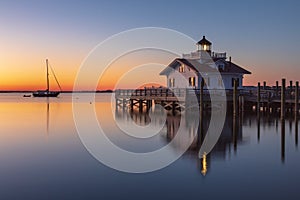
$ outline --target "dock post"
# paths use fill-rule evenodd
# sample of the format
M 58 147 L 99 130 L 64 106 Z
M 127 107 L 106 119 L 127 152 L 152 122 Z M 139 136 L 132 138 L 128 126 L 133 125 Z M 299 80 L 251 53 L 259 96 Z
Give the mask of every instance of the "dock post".
M 174 100 L 172 103 L 172 114 L 175 115 L 176 108 L 176 104 Z
M 150 108 L 150 100 L 146 100 L 146 111 L 148 112 Z
M 134 104 L 133 99 L 130 98 L 130 110 L 133 111 Z
M 299 95 L 299 83 L 300 82 L 296 81 L 295 90 L 295 115 L 298 115 L 299 110 L 298 112 Z
M 284 119 L 285 117 L 285 99 L 286 101 L 285 97 L 285 94 L 286 80 L 284 79 L 282 79 L 281 94 L 281 119 Z
M 257 112 L 260 112 L 260 103 L 261 97 L 260 92 L 261 94 L 260 89 L 260 82 L 258 82 L 257 91 Z
M 256 105 L 257 109 L 257 140 L 259 144 L 260 138 L 260 96 L 261 98 L 260 93 L 261 93 L 260 90 L 260 82 L 258 82 L 257 91 L 257 107 Z
M 141 99 L 137 100 L 139 101 L 139 112 L 142 112 L 143 110 L 143 100 Z
M 233 98 L 233 114 L 236 115 L 237 113 L 237 81 L 235 78 L 234 83 Z
M 289 92 L 289 96 L 290 100 L 292 100 L 292 95 L 293 87 L 293 82 L 294 81 L 290 80 Z M 290 102 L 289 107 L 289 111 L 292 113 L 293 108 L 292 103 L 292 101 Z
M 263 106 L 263 111 L 266 112 L 268 108 L 268 101 L 267 103 L 263 103 L 262 108 Z M 267 85 L 266 81 L 264 81 L 263 84 L 263 90 L 265 90 L 264 93 L 266 93 Z M 268 100 L 268 99 L 267 98 L 267 100 Z
M 267 112 L 270 113 L 271 101 L 271 93 L 269 90 L 268 95 L 268 101 L 267 108 Z M 273 113 L 273 110 L 272 111 Z
M 278 96 L 279 88 L 279 84 L 277 80 L 276 82 L 276 96 Z

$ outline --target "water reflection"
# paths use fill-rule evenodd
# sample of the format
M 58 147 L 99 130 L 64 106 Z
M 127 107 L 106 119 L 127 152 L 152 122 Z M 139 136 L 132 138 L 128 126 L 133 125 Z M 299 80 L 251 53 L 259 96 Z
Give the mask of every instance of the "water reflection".
M 46 101 L 47 106 L 46 119 L 46 132 L 48 136 L 49 134 L 49 98 L 47 98 L 47 103 Z
M 295 144 L 297 148 L 298 146 L 298 116 L 296 112 L 295 114 Z
M 281 160 L 284 164 L 285 158 L 285 120 L 283 117 L 281 120 Z
M 118 199 L 126 197 L 128 199 L 192 199 L 199 198 L 199 191 L 204 199 L 211 199 L 232 198 L 232 188 L 243 188 L 234 191 L 236 199 L 240 198 L 255 199 L 284 199 L 287 193 L 290 199 L 298 199 L 297 187 L 300 183 L 300 176 L 298 172 L 300 167 L 298 144 L 298 127 L 299 116 L 292 116 L 288 115 L 284 121 L 280 121 L 280 114 L 260 112 L 259 120 L 256 112 L 246 112 L 234 119 L 232 115 L 228 114 L 222 135 L 212 152 L 199 160 L 198 151 L 204 139 L 209 121 L 209 113 L 203 113 L 203 121 L 195 118 L 187 113 L 163 116 L 159 110 L 151 110 L 147 113 L 130 113 L 127 109 L 116 111 L 111 107 L 109 95 L 97 95 L 95 105 L 90 103 L 90 99 L 85 99 L 85 94 L 79 94 L 76 100 L 82 107 L 83 116 L 86 107 L 95 106 L 98 116 L 107 130 L 107 135 L 122 148 L 134 151 L 139 148 L 137 152 L 149 152 L 167 145 L 176 134 L 177 126 L 184 126 L 186 132 L 185 137 L 193 139 L 193 143 L 185 154 L 178 160 L 166 168 L 152 173 L 135 175 L 118 172 L 103 165 L 93 158 L 85 148 L 78 137 L 73 118 L 71 96 L 63 93 L 60 98 L 49 99 L 49 106 L 46 99 L 24 98 L 17 94 L 8 96 L 0 97 L 0 175 L 1 179 L 0 186 L 1 199 L 36 199 L 36 197 L 47 195 L 49 199 L 82 199 L 83 195 L 88 199 Z M 120 137 L 117 127 L 113 127 L 114 121 L 108 118 L 108 112 L 113 112 L 118 120 L 125 124 L 130 120 L 142 126 L 152 123 L 163 126 L 160 135 L 153 137 L 151 142 L 137 141 L 127 141 L 128 137 Z M 284 135 L 284 143 L 281 144 L 282 131 L 290 131 L 290 124 L 292 120 L 292 132 Z M 171 146 L 175 152 L 180 146 L 179 142 Z M 281 162 L 282 152 L 284 156 L 284 163 Z M 181 124 L 178 119 L 184 117 Z M 256 192 L 246 192 L 250 190 Z
M 162 108 L 161 110 L 153 109 L 148 112 L 143 113 L 133 110 L 116 109 L 115 114 L 116 120 L 128 122 L 132 120 L 137 124 L 142 126 L 153 122 L 156 125 L 164 123 L 164 128 L 161 133 L 164 137 L 166 142 L 169 142 L 174 139 L 180 127 L 184 127 L 185 134 L 183 136 L 187 138 L 180 138 L 184 140 L 188 139 L 192 142 L 185 155 L 190 157 L 197 163 L 197 167 L 202 174 L 204 175 L 209 172 L 211 156 L 221 157 L 225 160 L 227 152 L 231 152 L 232 150 L 237 151 L 238 144 L 243 142 L 242 121 L 241 119 L 243 115 L 233 117 L 229 113 L 224 124 L 224 128 L 220 137 L 212 152 L 200 159 L 198 155 L 201 146 L 207 133 L 208 128 L 210 124 L 210 112 L 204 112 L 200 115 L 200 119 L 193 114 L 193 112 L 185 112 L 181 114 L 180 112 L 168 112 L 165 120 L 160 112 L 166 112 Z M 184 145 L 179 140 L 173 145 L 174 151 L 184 148 Z M 221 122 L 219 121 L 214 121 L 213 124 Z M 181 117 L 185 118 L 181 121 Z
M 210 122 L 210 112 L 203 112 L 200 118 L 196 118 L 188 112 L 181 113 L 179 112 L 176 113 L 168 112 L 167 117 L 165 122 L 161 113 L 166 111 L 153 109 L 142 113 L 134 110 L 126 109 L 115 109 L 116 120 L 127 121 L 133 120 L 138 125 L 144 126 L 150 123 L 159 124 L 165 123 L 164 128 L 165 134 L 163 134 L 166 142 L 170 142 L 176 135 L 180 127 L 184 127 L 186 134 L 184 136 L 193 141 L 184 156 L 188 156 L 197 163 L 197 167 L 202 174 L 205 175 L 209 172 L 212 157 L 224 160 L 233 153 L 237 154 L 239 146 L 249 143 L 249 136 L 243 136 L 243 127 L 251 128 L 253 125 L 256 129 L 257 139 L 257 143 L 260 143 L 261 137 L 261 130 L 263 127 L 263 133 L 268 127 L 270 129 L 276 127 L 274 132 L 278 133 L 279 120 L 279 116 L 277 113 L 255 112 L 250 111 L 239 113 L 239 115 L 232 115 L 232 113 L 227 114 L 223 130 L 219 139 L 212 152 L 206 155 L 200 160 L 198 156 L 199 150 L 207 133 Z M 280 120 L 281 135 L 280 139 L 281 149 L 281 160 L 283 164 L 285 161 L 286 142 L 285 127 L 285 123 L 289 123 L 291 132 L 292 128 L 294 122 L 295 126 L 295 145 L 298 146 L 298 120 L 296 115 Z M 173 145 L 174 150 L 183 148 L 179 141 Z M 185 119 L 180 123 L 181 116 Z M 221 123 L 218 121 L 214 121 L 213 123 Z

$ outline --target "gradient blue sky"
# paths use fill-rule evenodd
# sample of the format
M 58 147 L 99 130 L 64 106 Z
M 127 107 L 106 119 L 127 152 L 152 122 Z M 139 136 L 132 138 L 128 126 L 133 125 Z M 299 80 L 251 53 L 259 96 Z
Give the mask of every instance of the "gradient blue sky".
M 254 84 L 258 81 L 267 81 L 272 84 L 283 77 L 294 80 L 299 80 L 300 74 L 298 57 L 300 56 L 300 27 L 300 5 L 299 1 L 223 1 L 219 0 L 209 1 L 160 1 L 156 0 L 146 1 L 112 1 L 77 1 L 58 0 L 28 1 L 1 0 L 0 8 L 0 89 L 22 88 L 33 88 L 37 80 L 31 77 L 37 67 L 42 65 L 46 56 L 54 61 L 54 65 L 65 66 L 56 70 L 58 74 L 64 74 L 63 82 L 70 88 L 80 64 L 94 46 L 108 37 L 119 32 L 134 28 L 151 26 L 168 28 L 176 30 L 198 40 L 204 35 L 213 43 L 213 51 L 225 51 L 232 57 L 234 61 L 254 73 L 245 79 L 247 84 Z M 23 78 L 21 82 L 16 79 L 21 78 L 15 75 L 20 73 Z

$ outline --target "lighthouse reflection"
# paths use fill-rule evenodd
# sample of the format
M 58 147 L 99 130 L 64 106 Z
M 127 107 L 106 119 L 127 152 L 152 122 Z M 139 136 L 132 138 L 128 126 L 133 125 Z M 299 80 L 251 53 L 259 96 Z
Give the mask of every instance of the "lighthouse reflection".
M 133 120 L 137 125 L 145 126 L 152 122 L 155 125 L 160 125 L 164 123 L 164 127 L 161 134 L 165 138 L 166 142 L 172 141 L 178 132 L 179 128 L 183 129 L 185 133 L 179 137 L 186 137 L 175 141 L 172 146 L 174 151 L 185 148 L 184 142 L 180 142 L 187 139 L 191 141 L 191 145 L 183 156 L 189 158 L 195 162 L 199 172 L 205 175 L 209 172 L 211 156 L 225 158 L 227 152 L 236 151 L 238 144 L 242 142 L 242 131 L 240 119 L 238 117 L 232 118 L 232 115 L 228 114 L 225 121 L 222 133 L 217 143 L 211 153 L 203 155 L 203 158 L 200 159 L 198 155 L 200 148 L 205 138 L 210 122 L 211 117 L 209 112 L 204 112 L 203 116 L 197 117 L 191 112 L 186 111 L 182 113 L 178 112 L 167 112 L 166 119 L 164 117 L 166 116 L 160 113 L 167 111 L 157 109 L 153 109 L 146 112 L 141 112 L 133 110 L 121 109 L 115 109 L 115 118 L 119 121 L 129 121 Z M 217 120 L 210 123 L 214 124 L 223 122 Z
M 295 132 L 294 143 L 296 147 L 298 144 L 298 117 L 288 118 L 285 120 L 281 120 L 276 113 L 272 114 L 267 114 L 263 113 L 259 114 L 251 111 L 246 111 L 237 115 L 236 116 L 229 112 L 226 114 L 226 118 L 222 132 L 218 141 L 215 145 L 212 151 L 200 158 L 198 154 L 205 137 L 209 134 L 207 131 L 210 124 L 223 123 L 217 119 L 215 121 L 211 121 L 211 116 L 210 112 L 205 112 L 201 115 L 197 117 L 187 111 L 181 112 L 168 112 L 163 109 L 151 109 L 146 112 L 140 112 L 135 110 L 125 109 L 116 109 L 115 114 L 116 120 L 128 122 L 130 120 L 141 126 L 146 126 L 150 123 L 157 125 L 163 125 L 163 130 L 160 132 L 166 143 L 172 141 L 178 132 L 179 128 L 184 130 L 182 141 L 188 139 L 192 142 L 190 146 L 183 156 L 195 164 L 195 166 L 201 175 L 206 175 L 210 173 L 210 169 L 212 166 L 212 160 L 220 159 L 225 160 L 239 153 L 239 148 L 250 143 L 251 135 L 255 136 L 256 143 L 259 144 L 266 138 L 262 138 L 261 132 L 268 128 L 276 127 L 274 132 L 279 138 L 281 149 L 278 159 L 284 164 L 286 147 L 285 146 L 285 123 L 289 123 L 293 122 L 295 126 L 294 129 Z M 179 149 L 185 148 L 181 140 L 177 140 L 172 145 L 175 151 Z M 247 129 L 247 134 L 244 136 L 243 129 Z M 167 112 L 167 115 L 162 115 L 161 112 Z

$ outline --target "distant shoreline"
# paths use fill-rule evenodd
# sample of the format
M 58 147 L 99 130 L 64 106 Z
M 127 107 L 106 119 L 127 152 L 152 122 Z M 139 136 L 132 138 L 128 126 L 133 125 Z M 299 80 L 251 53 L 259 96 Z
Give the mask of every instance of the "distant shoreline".
M 59 93 L 112 93 L 115 91 L 111 90 L 99 90 L 95 91 L 62 91 Z M 5 91 L 0 91 L 0 93 L 31 93 L 35 91 L 26 91 L 10 90 L 3 90 Z

